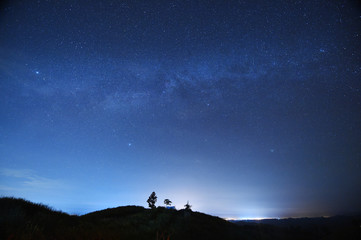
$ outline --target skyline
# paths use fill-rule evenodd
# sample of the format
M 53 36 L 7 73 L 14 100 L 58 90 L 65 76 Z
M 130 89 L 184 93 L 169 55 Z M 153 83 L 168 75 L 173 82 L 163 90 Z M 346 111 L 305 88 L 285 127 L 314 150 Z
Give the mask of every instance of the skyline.
M 218 1 L 36 1 L 14 0 L 1 6 L 0 33 L 0 195 L 19 197 L 42 203 L 66 212 L 79 214 L 124 205 L 147 206 L 146 200 L 153 191 L 157 192 L 159 206 L 168 197 L 179 210 L 189 201 L 193 210 L 225 218 L 310 217 L 360 213 L 361 191 L 361 22 L 361 9 L 357 1 Z

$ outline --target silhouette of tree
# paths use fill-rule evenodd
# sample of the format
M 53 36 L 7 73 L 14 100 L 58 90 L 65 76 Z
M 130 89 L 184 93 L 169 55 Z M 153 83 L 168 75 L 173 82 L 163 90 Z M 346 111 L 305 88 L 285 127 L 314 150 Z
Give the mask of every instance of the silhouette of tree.
M 191 206 L 192 207 L 189 203 L 189 202 L 188 200 L 186 205 L 184 205 L 186 210 L 191 210 Z
M 148 204 L 150 208 L 154 208 L 155 206 L 156 200 L 157 202 L 157 197 L 155 192 L 152 192 L 147 201 Z
M 170 199 L 165 199 L 164 202 L 165 205 L 170 206 L 172 202 L 173 201 L 168 200 Z

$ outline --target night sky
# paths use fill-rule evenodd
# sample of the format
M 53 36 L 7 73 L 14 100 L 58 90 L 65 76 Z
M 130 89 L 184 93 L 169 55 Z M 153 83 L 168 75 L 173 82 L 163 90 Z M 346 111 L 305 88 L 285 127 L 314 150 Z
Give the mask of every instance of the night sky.
M 328 0 L 308 1 L 188 1 L 184 0 L 150 1 L 110 1 L 88 0 L 75 1 L 15 0 L 2 5 L 0 15 L 0 196 L 22 197 L 35 202 L 41 202 L 68 213 L 83 214 L 95 210 L 126 205 L 148 206 L 146 201 L 153 190 L 158 194 L 158 207 L 168 197 L 179 210 L 189 201 L 193 210 L 226 218 L 326 216 L 361 213 L 361 8 L 357 1 Z

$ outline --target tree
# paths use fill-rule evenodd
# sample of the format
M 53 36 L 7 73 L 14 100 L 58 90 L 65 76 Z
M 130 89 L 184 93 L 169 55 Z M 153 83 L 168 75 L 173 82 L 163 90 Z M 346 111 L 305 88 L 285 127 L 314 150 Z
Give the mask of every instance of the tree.
M 186 210 L 191 210 L 191 206 L 192 207 L 189 203 L 189 202 L 188 200 L 186 205 L 184 205 Z
M 165 205 L 170 206 L 172 202 L 173 201 L 168 200 L 170 199 L 165 199 L 164 202 Z
M 150 208 L 155 208 L 155 204 L 157 200 L 157 197 L 155 192 L 152 192 L 147 201 L 148 204 Z

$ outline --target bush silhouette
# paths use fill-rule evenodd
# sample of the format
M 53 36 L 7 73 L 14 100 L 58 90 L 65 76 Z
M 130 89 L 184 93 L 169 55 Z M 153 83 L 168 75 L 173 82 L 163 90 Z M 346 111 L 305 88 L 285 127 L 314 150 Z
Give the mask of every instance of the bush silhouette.
M 166 199 L 165 198 L 164 203 L 166 206 L 170 206 L 172 202 L 173 201 L 168 200 L 170 199 Z
M 148 204 L 150 208 L 155 208 L 155 204 L 157 200 L 157 197 L 155 192 L 152 192 L 147 201 Z
M 184 205 L 186 210 L 191 210 L 191 206 L 192 207 L 189 203 L 189 202 L 188 200 L 186 205 Z

